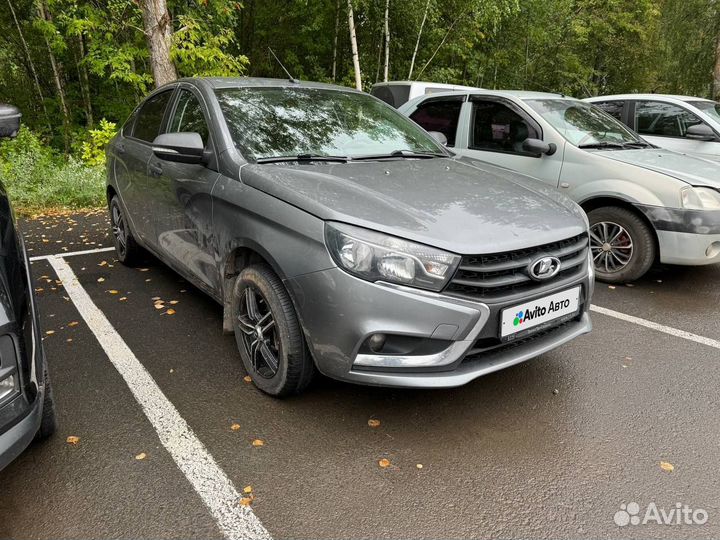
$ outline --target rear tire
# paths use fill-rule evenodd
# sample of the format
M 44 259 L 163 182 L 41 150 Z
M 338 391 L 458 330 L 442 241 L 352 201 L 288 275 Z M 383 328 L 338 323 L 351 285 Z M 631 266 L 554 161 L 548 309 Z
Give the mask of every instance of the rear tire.
M 590 243 L 597 279 L 610 283 L 624 283 L 637 280 L 647 272 L 655 261 L 657 249 L 653 232 L 639 216 L 630 210 L 620 207 L 604 207 L 588 212 L 590 226 Z
M 127 218 L 117 195 L 113 195 L 109 205 L 111 225 L 111 230 L 117 258 L 123 264 L 129 266 L 133 266 L 139 263 L 143 257 L 144 253 L 142 248 L 138 245 L 130 230 Z
M 246 267 L 235 280 L 232 298 L 232 313 L 236 342 L 245 368 L 258 388 L 269 395 L 281 397 L 302 392 L 311 382 L 314 372 L 314 364 L 305 343 L 301 327 L 290 298 L 280 278 L 265 263 Z
M 45 391 L 43 401 L 43 408 L 40 426 L 36 435 L 35 440 L 40 441 L 47 439 L 55 433 L 57 429 L 57 421 L 55 412 L 54 397 L 48 371 L 46 366 L 44 373 Z

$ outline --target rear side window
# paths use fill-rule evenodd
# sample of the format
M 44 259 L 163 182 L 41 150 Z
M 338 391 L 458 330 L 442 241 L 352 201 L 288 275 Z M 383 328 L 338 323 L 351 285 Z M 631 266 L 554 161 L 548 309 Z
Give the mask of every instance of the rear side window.
M 655 101 L 637 101 L 635 108 L 635 113 L 636 131 L 643 135 L 675 137 L 684 137 L 688 127 L 703 123 L 697 116 L 683 108 L 672 104 Z
M 376 85 L 371 90 L 371 94 L 392 106 L 398 108 L 409 100 L 410 96 L 410 85 L 394 85 Z
M 455 145 L 457 131 L 460 113 L 463 102 L 459 100 L 454 100 L 450 101 L 431 101 L 421 106 L 409 116 L 413 120 L 427 131 L 435 131 L 443 133 L 447 139 L 447 146 L 451 147 Z
M 133 137 L 146 141 L 151 142 L 156 138 L 160 131 L 164 114 L 172 94 L 172 89 L 164 92 L 154 95 L 145 102 L 137 113 L 133 133 Z
M 478 150 L 523 154 L 527 154 L 522 145 L 525 140 L 529 138 L 541 139 L 541 135 L 538 130 L 516 111 L 502 103 L 491 101 L 478 101 L 474 101 L 473 118 L 471 134 L 470 148 Z
M 593 104 L 601 109 L 608 114 L 612 116 L 619 121 L 623 122 L 623 112 L 625 101 L 608 101 L 606 102 L 594 102 Z

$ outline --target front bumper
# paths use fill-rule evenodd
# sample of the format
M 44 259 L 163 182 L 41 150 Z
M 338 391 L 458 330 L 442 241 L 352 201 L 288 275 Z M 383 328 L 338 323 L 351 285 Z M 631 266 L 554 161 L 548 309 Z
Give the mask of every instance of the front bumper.
M 29 410 L 21 420 L 6 431 L 0 435 L 0 471 L 16 458 L 21 452 L 27 448 L 32 441 L 39 430 L 42 416 L 42 409 L 44 394 L 44 385 Z M 23 399 L 21 395 L 16 401 Z
M 660 254 L 660 261 L 667 264 L 690 265 L 704 265 L 720 263 L 720 210 L 694 210 L 670 208 L 654 206 L 638 205 L 639 209 L 643 212 L 653 225 L 657 232 Z
M 323 374 L 338 379 L 362 384 L 400 387 L 435 388 L 459 386 L 488 373 L 522 362 L 551 350 L 592 329 L 588 313 L 592 286 L 588 276 L 564 283 L 556 289 L 528 296 L 524 300 L 530 300 L 581 284 L 583 290 L 579 313 L 558 325 L 509 342 L 501 342 L 496 338 L 501 310 L 519 302 L 515 299 L 504 304 L 491 305 L 424 291 L 381 283 L 371 283 L 354 277 L 336 268 L 287 279 L 286 284 L 292 295 L 310 348 L 318 368 Z M 368 354 L 366 339 L 374 333 L 405 337 L 423 343 L 413 351 L 388 355 Z

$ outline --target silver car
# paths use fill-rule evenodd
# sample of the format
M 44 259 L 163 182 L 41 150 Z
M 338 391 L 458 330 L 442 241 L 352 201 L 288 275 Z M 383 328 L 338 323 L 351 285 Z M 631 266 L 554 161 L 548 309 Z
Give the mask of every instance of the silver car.
M 590 330 L 588 311 L 593 285 L 588 245 L 588 223 L 582 208 L 551 188 L 504 169 L 455 157 L 430 135 L 388 105 L 364 93 L 329 85 L 244 78 L 240 79 L 185 79 L 156 90 L 136 109 L 109 146 L 107 195 L 118 259 L 129 265 L 137 261 L 145 248 L 218 301 L 224 308 L 224 330 L 234 333 L 244 367 L 261 390 L 278 396 L 300 391 L 309 383 L 315 369 L 334 378 L 363 384 L 414 387 L 450 387 L 542 354 Z
M 591 228 L 591 248 L 598 278 L 608 282 L 626 282 L 638 279 L 656 262 L 684 265 L 706 265 L 720 262 L 720 163 L 659 148 L 646 141 L 614 118 L 593 105 L 564 95 L 521 91 L 478 90 L 424 96 L 409 102 L 399 110 L 428 130 L 440 131 L 455 152 L 536 177 L 540 183 L 558 188 L 587 210 Z
M 660 147 L 708 159 L 720 161 L 720 103 L 711 100 L 690 96 L 655 94 L 625 94 L 588 98 L 584 101 L 591 102 L 634 130 L 646 140 Z

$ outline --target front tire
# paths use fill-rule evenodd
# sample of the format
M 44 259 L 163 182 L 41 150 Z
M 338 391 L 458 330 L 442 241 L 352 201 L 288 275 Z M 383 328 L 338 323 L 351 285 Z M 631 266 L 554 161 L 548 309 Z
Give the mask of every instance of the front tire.
M 305 343 L 300 324 L 289 296 L 279 277 L 266 264 L 257 264 L 244 269 L 235 281 L 232 299 L 233 323 L 237 345 L 245 368 L 258 388 L 269 395 L 280 397 L 302 392 L 311 381 L 314 370 L 313 362 Z
M 54 397 L 48 371 L 45 367 L 44 376 L 45 391 L 43 401 L 43 408 L 40 426 L 35 437 L 35 441 L 41 441 L 46 439 L 53 435 L 57 429 L 57 421 L 55 412 Z
M 647 272 L 655 261 L 657 249 L 653 232 L 639 216 L 626 208 L 618 207 L 603 207 L 589 212 L 588 217 L 590 224 L 590 247 L 598 280 L 610 283 L 624 283 L 637 280 Z

